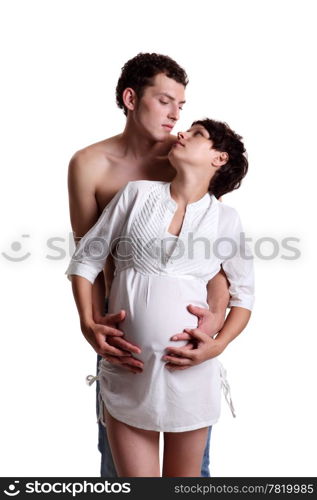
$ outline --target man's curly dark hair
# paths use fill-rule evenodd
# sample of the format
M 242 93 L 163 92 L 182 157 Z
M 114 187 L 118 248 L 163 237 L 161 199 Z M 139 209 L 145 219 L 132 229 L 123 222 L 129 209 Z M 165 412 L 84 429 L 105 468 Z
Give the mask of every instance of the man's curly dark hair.
M 122 95 L 124 90 L 129 87 L 133 88 L 139 98 L 141 98 L 145 87 L 152 84 L 152 78 L 158 74 L 163 73 L 168 77 L 173 79 L 186 87 L 188 80 L 187 75 L 183 68 L 178 65 L 174 60 L 167 56 L 155 53 L 139 53 L 139 54 L 126 62 L 122 69 L 116 88 L 116 100 L 118 107 L 124 110 L 125 115 L 127 115 L 127 110 L 123 102 Z
M 206 118 L 206 119 L 196 121 L 192 123 L 192 126 L 199 124 L 203 126 L 208 132 L 214 149 L 220 152 L 226 152 L 229 157 L 227 162 L 219 168 L 211 180 L 209 187 L 209 192 L 217 198 L 240 187 L 242 180 L 248 172 L 248 161 L 246 155 L 246 151 L 241 136 L 237 134 L 225 123 Z

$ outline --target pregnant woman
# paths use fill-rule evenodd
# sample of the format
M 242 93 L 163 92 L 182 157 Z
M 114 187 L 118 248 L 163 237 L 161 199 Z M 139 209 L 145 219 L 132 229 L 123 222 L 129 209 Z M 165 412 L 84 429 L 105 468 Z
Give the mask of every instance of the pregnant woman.
M 169 153 L 169 159 L 177 174 L 171 183 L 146 181 L 131 182 L 114 197 L 104 210 L 97 223 L 81 240 L 66 272 L 72 282 L 74 296 L 80 316 L 92 310 L 92 284 L 103 268 L 110 251 L 115 257 L 116 268 L 109 299 L 109 313 L 124 309 L 126 316 L 120 327 L 127 339 L 140 347 L 139 357 L 144 363 L 143 372 L 135 374 L 104 359 L 100 362 L 99 375 L 103 414 L 118 476 L 160 476 L 159 455 L 159 432 L 164 432 L 163 476 L 199 476 L 208 428 L 219 419 L 222 376 L 222 366 L 216 357 L 185 370 L 172 371 L 168 369 L 168 344 L 172 335 L 186 327 L 193 330 L 197 328 L 197 318 L 187 311 L 188 303 L 207 308 L 207 283 L 222 267 L 230 284 L 230 311 L 223 327 L 214 340 L 220 353 L 225 349 L 228 337 L 233 338 L 243 330 L 249 319 L 253 303 L 253 272 L 252 257 L 245 245 L 241 223 L 237 211 L 217 200 L 220 196 L 239 187 L 248 167 L 243 144 L 240 137 L 225 124 L 208 119 L 194 122 L 189 131 L 178 134 L 178 140 Z M 183 347 L 186 341 L 179 341 L 178 345 Z

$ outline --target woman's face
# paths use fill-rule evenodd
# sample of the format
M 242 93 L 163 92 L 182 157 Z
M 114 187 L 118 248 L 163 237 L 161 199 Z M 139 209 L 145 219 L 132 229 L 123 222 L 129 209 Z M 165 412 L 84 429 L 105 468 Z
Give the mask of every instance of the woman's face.
M 201 124 L 195 124 L 187 132 L 178 132 L 178 140 L 172 148 L 169 154 L 169 158 L 173 166 L 184 166 L 189 165 L 193 167 L 207 168 L 211 172 L 213 164 L 217 162 L 219 155 L 227 153 L 221 153 L 214 149 L 213 148 L 213 144 L 206 129 Z

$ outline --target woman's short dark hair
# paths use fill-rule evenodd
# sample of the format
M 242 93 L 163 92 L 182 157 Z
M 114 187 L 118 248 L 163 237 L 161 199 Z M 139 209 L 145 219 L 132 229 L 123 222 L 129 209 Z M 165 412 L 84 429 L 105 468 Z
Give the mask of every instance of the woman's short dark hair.
M 240 187 L 242 180 L 248 172 L 248 161 L 246 155 L 246 151 L 241 136 L 237 134 L 225 123 L 206 118 L 206 119 L 193 122 L 192 126 L 198 124 L 203 126 L 208 132 L 214 149 L 220 152 L 226 152 L 229 157 L 228 161 L 218 169 L 211 181 L 209 187 L 209 191 L 217 198 Z
M 144 88 L 152 84 L 151 79 L 160 73 L 164 73 L 168 77 L 172 79 L 186 87 L 188 80 L 185 70 L 181 67 L 171 58 L 167 56 L 155 53 L 139 53 L 138 55 L 126 62 L 122 69 L 116 88 L 116 100 L 118 107 L 124 110 L 125 115 L 127 115 L 127 110 L 123 102 L 122 94 L 125 89 L 129 87 L 134 89 L 139 99 L 142 96 Z

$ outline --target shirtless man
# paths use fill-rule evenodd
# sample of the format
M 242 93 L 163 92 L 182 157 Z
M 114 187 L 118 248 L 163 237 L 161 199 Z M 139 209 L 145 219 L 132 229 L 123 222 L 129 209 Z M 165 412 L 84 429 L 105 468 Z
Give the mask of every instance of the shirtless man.
M 130 181 L 139 180 L 156 180 L 170 182 L 175 173 L 166 156 L 176 138 L 171 133 L 185 102 L 186 73 L 177 63 L 168 57 L 156 54 L 139 54 L 126 63 L 117 84 L 116 97 L 118 106 L 122 108 L 127 118 L 125 127 L 122 133 L 87 147 L 77 152 L 70 161 L 68 179 L 70 214 L 72 228 L 76 242 L 95 224 L 104 208 L 118 191 Z M 93 286 L 93 311 L 80 311 L 82 333 L 98 354 L 113 363 L 120 364 L 132 372 L 137 373 L 142 370 L 142 362 L 133 357 L 133 353 L 138 354 L 142 351 L 123 337 L 123 333 L 118 330 L 117 324 L 125 318 L 125 310 L 111 315 L 105 315 L 105 298 L 110 290 L 114 264 L 108 259 L 104 273 L 100 273 Z M 188 346 L 183 349 L 183 356 L 169 356 L 168 368 L 174 370 L 191 368 L 190 367 L 220 354 L 232 339 L 228 338 L 218 341 L 212 338 L 222 327 L 229 298 L 228 288 L 225 276 L 220 273 L 208 283 L 208 298 L 209 310 L 189 305 L 188 310 L 197 317 L 200 334 L 195 349 L 189 340 Z M 102 455 L 101 477 L 117 477 L 104 427 L 99 422 L 99 449 Z M 210 428 L 202 466 L 202 476 L 209 476 L 209 450 Z M 176 332 L 177 340 L 190 339 L 189 335 L 183 332 Z M 184 214 L 177 208 L 177 216 L 182 220 Z M 97 397 L 99 388 L 97 382 Z

